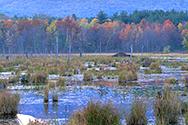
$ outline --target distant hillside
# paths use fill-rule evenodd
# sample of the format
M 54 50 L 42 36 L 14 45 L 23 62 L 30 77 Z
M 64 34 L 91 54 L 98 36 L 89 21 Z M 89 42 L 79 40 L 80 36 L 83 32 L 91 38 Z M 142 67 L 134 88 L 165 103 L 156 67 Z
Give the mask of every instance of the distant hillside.
M 80 17 L 89 17 L 94 16 L 101 10 L 105 11 L 107 14 L 111 15 L 116 12 L 119 11 L 125 10 L 126 11 L 131 12 L 135 10 L 148 10 L 146 9 L 153 10 L 158 9 L 165 10 L 169 10 L 173 9 L 178 10 L 188 10 L 188 0 L 0 0 L 0 13 L 2 13 L 11 16 L 17 15 L 18 16 L 32 16 L 38 14 L 43 14 L 53 16 L 61 16 L 61 17 L 69 15 L 75 14 Z

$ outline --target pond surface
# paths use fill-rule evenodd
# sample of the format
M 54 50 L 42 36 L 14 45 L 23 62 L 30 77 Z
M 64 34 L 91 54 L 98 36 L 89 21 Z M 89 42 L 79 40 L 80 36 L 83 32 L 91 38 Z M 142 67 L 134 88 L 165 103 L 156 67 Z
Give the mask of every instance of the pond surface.
M 136 97 L 143 98 L 147 106 L 147 117 L 150 125 L 154 125 L 155 119 L 153 112 L 153 101 L 158 91 L 161 91 L 163 87 L 162 86 L 164 79 L 173 77 L 177 79 L 180 83 L 172 87 L 176 90 L 184 90 L 181 86 L 184 75 L 188 75 L 188 72 L 183 71 L 179 68 L 169 68 L 162 66 L 163 74 L 155 74 L 147 75 L 143 73 L 144 68 L 140 69 L 138 80 L 139 84 L 138 86 L 128 87 L 120 87 L 116 88 L 104 87 L 69 87 L 64 90 L 58 92 L 59 97 L 59 101 L 56 105 L 52 103 L 52 93 L 50 92 L 49 105 L 43 104 L 43 91 L 37 90 L 28 90 L 24 89 L 14 90 L 20 94 L 21 98 L 19 108 L 20 113 L 30 115 L 40 119 L 47 120 L 56 120 L 60 123 L 66 123 L 71 116 L 73 112 L 77 111 L 81 109 L 86 106 L 88 102 L 93 101 L 99 101 L 103 103 L 107 103 L 109 102 L 113 103 L 118 110 L 121 115 L 122 113 L 122 122 L 125 115 L 130 109 L 132 103 Z
M 72 88 L 68 88 L 64 91 L 61 91 L 58 93 L 59 97 L 59 101 L 57 104 L 53 104 L 52 101 L 51 97 L 48 105 L 43 104 L 43 97 L 42 93 L 39 92 L 41 91 L 32 91 L 20 90 L 17 92 L 21 94 L 21 99 L 19 107 L 20 113 L 23 114 L 31 115 L 37 118 L 48 120 L 49 119 L 56 119 L 60 122 L 63 123 L 67 122 L 68 119 L 74 111 L 76 111 L 86 106 L 88 102 L 93 101 L 99 101 L 103 103 L 109 103 L 109 102 L 114 104 L 117 109 L 118 107 L 119 113 L 123 115 L 122 116 L 126 115 L 124 114 L 130 110 L 130 108 L 131 104 L 136 96 L 143 97 L 146 101 L 148 110 L 147 115 L 150 122 L 153 122 L 154 119 L 152 107 L 150 103 L 152 102 L 152 98 L 150 97 L 144 96 L 144 94 L 139 95 L 139 91 L 140 92 L 144 93 L 140 87 L 130 88 L 120 88 L 122 89 L 103 87 L 76 87 Z M 148 88 L 147 91 L 150 90 L 154 92 L 155 89 Z

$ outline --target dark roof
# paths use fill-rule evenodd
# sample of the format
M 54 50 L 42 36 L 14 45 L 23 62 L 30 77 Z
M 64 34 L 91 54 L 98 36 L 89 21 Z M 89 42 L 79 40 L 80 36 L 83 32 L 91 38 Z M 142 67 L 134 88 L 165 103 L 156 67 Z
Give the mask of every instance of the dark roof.
M 130 55 L 123 52 L 119 52 L 114 55 L 111 57 L 130 57 Z

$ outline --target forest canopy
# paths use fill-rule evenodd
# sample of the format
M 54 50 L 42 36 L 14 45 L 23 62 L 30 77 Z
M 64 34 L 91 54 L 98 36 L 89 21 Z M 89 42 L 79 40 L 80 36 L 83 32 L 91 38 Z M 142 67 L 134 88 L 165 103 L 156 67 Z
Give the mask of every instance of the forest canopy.
M 188 12 L 178 11 L 170 10 L 172 11 L 164 11 L 160 10 L 152 11 L 146 10 L 144 11 L 136 11 L 130 14 L 126 13 L 125 11 L 118 13 L 113 14 L 113 16 L 109 16 L 102 11 L 100 11 L 95 17 L 91 18 L 79 18 L 74 15 L 61 18 L 57 18 L 51 17 L 44 15 L 37 15 L 33 17 L 15 17 L 17 16 L 11 18 L 4 15 L 0 15 L 0 53 L 56 53 L 58 48 L 58 53 L 73 52 L 113 52 L 122 51 L 129 52 L 131 46 L 134 52 L 161 52 L 167 49 L 170 51 L 184 51 L 188 46 Z

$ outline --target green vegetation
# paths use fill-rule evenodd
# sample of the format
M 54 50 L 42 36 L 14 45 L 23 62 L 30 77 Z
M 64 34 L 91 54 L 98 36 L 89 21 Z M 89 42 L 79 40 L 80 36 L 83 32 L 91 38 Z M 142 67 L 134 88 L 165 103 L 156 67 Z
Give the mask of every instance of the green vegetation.
M 171 46 L 167 46 L 163 48 L 163 53 L 170 53 L 171 52 L 170 47 Z
M 31 79 L 32 83 L 36 84 L 37 85 L 42 84 L 46 84 L 47 82 L 47 74 L 42 72 L 40 72 L 32 74 Z
M 160 63 L 158 62 L 152 62 L 149 67 L 149 69 L 147 69 L 143 72 L 146 74 L 158 74 L 162 73 L 162 68 L 161 70 Z
M 6 91 L 1 91 L 0 94 L 0 116 L 1 120 L 2 118 L 4 119 L 15 118 L 18 112 L 18 104 L 20 100 L 19 95 L 17 94 L 12 94 Z
M 188 87 L 188 76 L 185 76 L 184 79 L 185 87 Z
M 138 66 L 136 64 L 132 63 L 128 63 L 126 64 L 122 64 L 118 67 L 119 71 L 119 84 L 121 85 L 125 85 L 125 83 L 137 80 L 137 78 Z
M 164 83 L 169 84 L 176 84 L 177 82 L 178 81 L 174 78 L 167 78 L 169 79 L 165 79 Z
M 186 125 L 188 124 L 188 112 L 183 116 L 185 117 L 185 121 Z
M 180 101 L 175 93 L 170 90 L 169 88 L 165 88 L 162 95 L 158 95 L 158 97 L 156 97 L 156 100 L 154 105 L 154 109 L 156 120 L 156 124 L 159 125 L 174 125 L 178 124 L 178 120 L 180 115 L 181 105 Z
M 143 101 L 144 100 L 135 100 L 132 105 L 131 111 L 126 118 L 127 125 L 147 125 L 146 110 L 146 106 Z
M 87 82 L 91 82 L 93 80 L 93 76 L 92 72 L 88 71 L 84 73 L 84 81 Z
M 57 85 L 56 86 L 60 88 L 64 88 L 66 86 L 65 82 L 66 82 L 64 78 L 59 78 L 57 82 Z
M 75 113 L 69 121 L 68 125 L 120 125 L 120 118 L 119 114 L 118 114 L 116 109 L 110 104 L 102 105 L 104 104 L 90 102 L 87 106 L 86 108 L 85 108 L 81 111 Z
M 144 67 L 149 67 L 153 61 L 152 59 L 148 58 L 141 58 L 141 65 Z
M 188 65 L 187 64 L 183 64 L 181 67 L 182 70 L 188 71 Z

